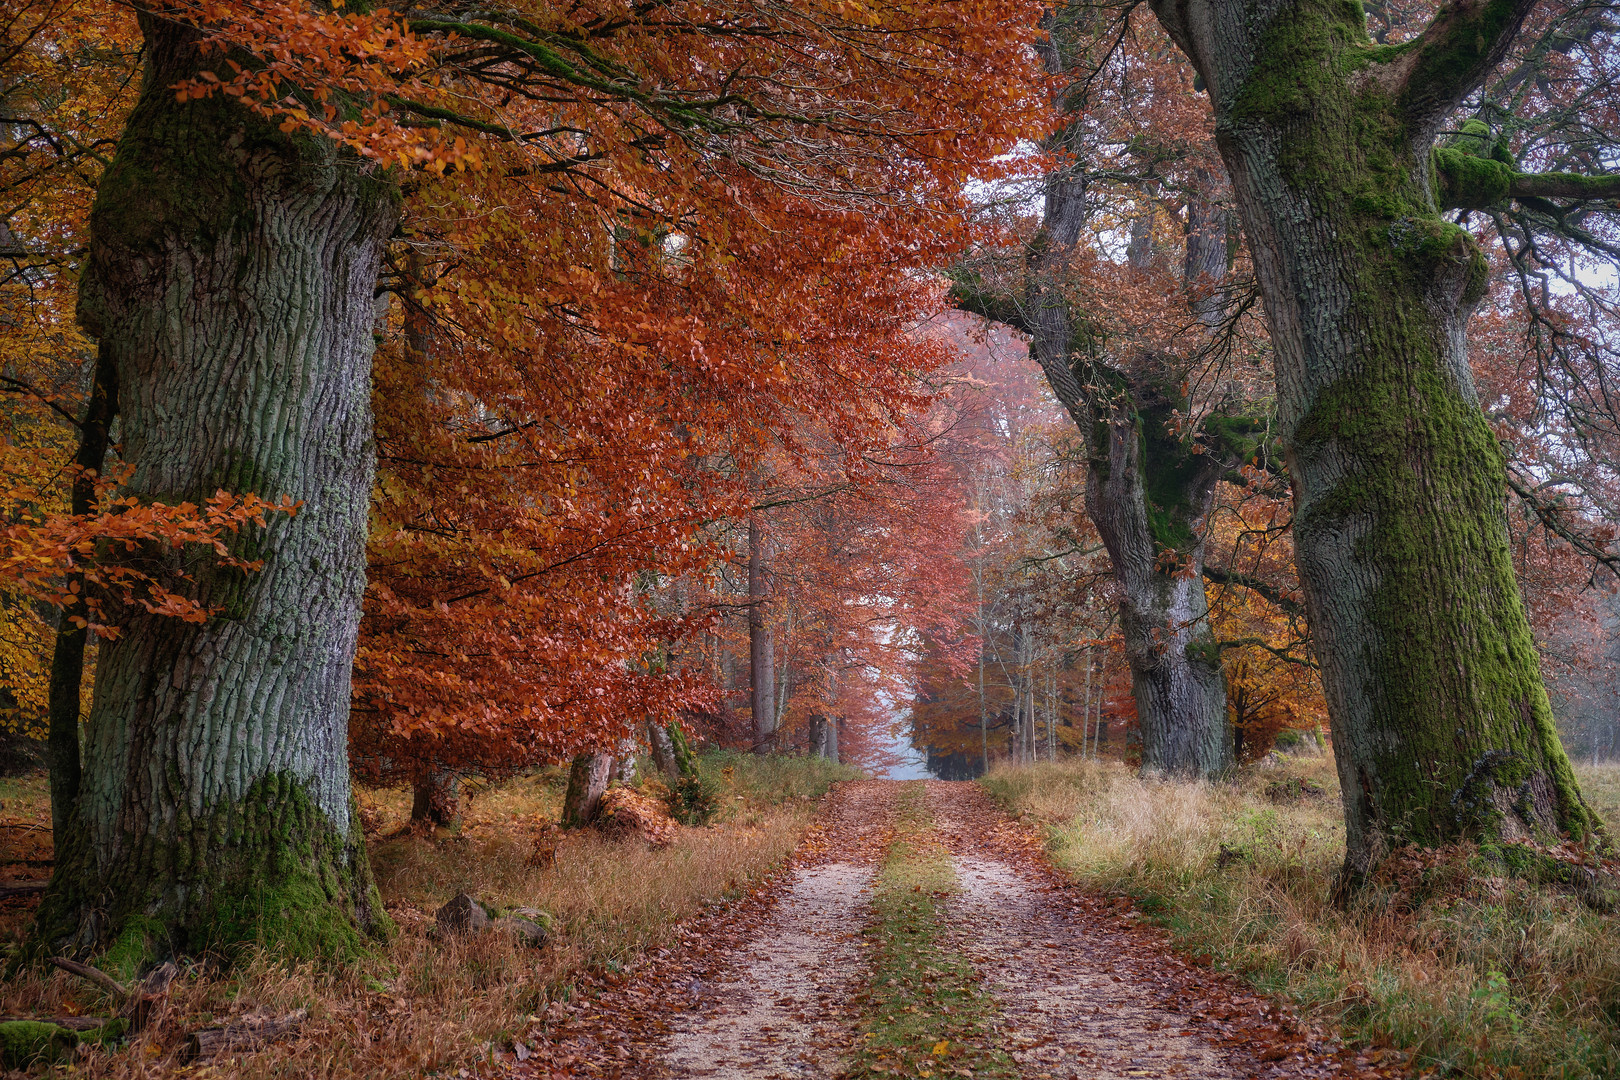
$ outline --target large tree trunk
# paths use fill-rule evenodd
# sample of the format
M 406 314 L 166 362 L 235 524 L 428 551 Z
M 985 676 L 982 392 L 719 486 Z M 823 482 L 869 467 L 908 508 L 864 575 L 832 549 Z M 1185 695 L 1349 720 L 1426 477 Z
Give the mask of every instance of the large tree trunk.
M 83 613 L 70 610 L 62 612 L 55 637 L 48 693 L 47 761 L 51 804 L 53 838 L 60 844 L 72 826 L 72 809 L 78 797 L 81 778 L 80 728 L 82 705 L 82 691 L 88 630 L 73 623 L 70 616 Z M 85 517 L 95 509 L 96 483 L 104 469 L 110 429 L 117 412 L 117 373 L 110 350 L 99 350 L 89 398 L 80 430 L 80 440 L 74 461 L 81 471 L 73 480 L 70 498 L 71 513 Z M 75 575 L 78 582 L 82 592 L 83 576 Z
M 127 492 L 143 499 L 199 501 L 218 489 L 302 500 L 296 517 L 279 516 L 237 544 L 241 554 L 265 561 L 258 574 L 222 568 L 209 556 L 144 553 L 191 574 L 193 596 L 219 612 L 201 626 L 135 611 L 121 621 L 121 636 L 101 646 L 78 801 L 38 920 L 42 939 L 51 948 L 110 949 L 107 963 L 128 969 L 161 952 L 192 952 L 255 940 L 292 956 L 340 953 L 358 947 L 361 933 L 386 928 L 351 802 L 346 746 L 350 676 L 365 577 L 365 538 L 373 461 L 369 382 L 375 286 L 383 246 L 399 213 L 395 190 L 323 140 L 286 133 L 225 97 L 179 104 L 172 86 L 204 66 L 196 32 L 140 12 L 147 56 L 143 90 L 92 211 L 92 245 L 80 297 L 80 319 L 117 366 L 124 457 L 135 468 Z
M 1465 353 L 1464 324 L 1483 293 L 1487 268 L 1471 236 L 1442 218 L 1431 183 L 1431 146 L 1446 114 L 1500 57 L 1530 3 L 1486 5 L 1469 0 L 1447 7 L 1419 42 L 1386 51 L 1370 46 L 1358 7 L 1331 0 L 1295 0 L 1264 5 L 1156 0 L 1153 8 L 1205 78 L 1215 107 L 1218 136 L 1254 255 L 1276 352 L 1281 430 L 1296 501 L 1295 546 L 1328 703 L 1347 819 L 1346 882 L 1357 881 L 1393 842 L 1437 844 L 1468 834 L 1588 833 L 1596 826 L 1557 738 L 1511 561 L 1504 509 L 1505 460 L 1478 404 Z
M 751 515 L 748 522 L 749 554 L 747 570 L 749 597 L 748 621 L 750 654 L 750 683 L 755 753 L 765 753 L 774 749 L 777 721 L 775 706 L 774 638 L 767 616 L 767 604 L 770 593 L 768 539 L 764 536 L 756 517 Z
M 1210 623 L 1201 572 L 1204 546 L 1202 530 L 1223 465 L 1218 454 L 1201 453 L 1169 433 L 1166 424 L 1177 404 L 1161 387 L 1133 381 L 1088 358 L 1092 348 L 1065 295 L 1065 277 L 1087 213 L 1083 179 L 1067 169 L 1048 177 L 1044 219 L 1028 260 L 1025 310 L 1034 355 L 1058 398 L 1084 434 L 1088 450 L 1087 510 L 1107 546 L 1122 596 L 1121 627 L 1132 672 L 1146 772 L 1210 778 L 1227 772 L 1232 762 L 1219 653 Z
M 1212 778 L 1229 770 L 1234 760 L 1220 654 L 1210 619 L 1202 574 L 1205 545 L 1201 524 L 1212 508 L 1222 464 L 1215 454 L 1194 455 L 1164 428 L 1174 404 L 1148 387 L 1139 387 L 1099 418 L 1091 449 L 1086 488 L 1087 509 L 1109 553 L 1121 599 L 1121 627 L 1141 729 L 1144 773 Z M 1175 559 L 1160 558 L 1171 550 Z

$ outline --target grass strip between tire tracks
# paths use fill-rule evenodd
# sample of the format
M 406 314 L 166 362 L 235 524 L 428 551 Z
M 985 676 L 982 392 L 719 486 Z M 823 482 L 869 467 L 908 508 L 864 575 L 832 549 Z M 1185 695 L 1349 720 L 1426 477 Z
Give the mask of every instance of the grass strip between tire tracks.
M 951 859 L 933 832 L 924 785 L 913 782 L 900 790 L 895 835 L 878 870 L 873 899 L 875 919 L 869 931 L 875 946 L 871 987 L 857 999 L 865 1017 L 860 1044 L 847 1076 L 851 1078 L 958 1076 L 1012 1078 L 1018 1074 L 1012 1060 L 995 1046 L 995 1003 L 972 964 L 951 946 L 947 901 L 959 889 Z

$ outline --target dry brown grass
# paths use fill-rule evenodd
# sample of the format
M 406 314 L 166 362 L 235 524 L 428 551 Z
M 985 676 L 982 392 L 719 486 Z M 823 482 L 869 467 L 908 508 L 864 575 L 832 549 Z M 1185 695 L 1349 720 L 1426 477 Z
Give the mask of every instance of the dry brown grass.
M 1355 1037 L 1412 1050 L 1420 1067 L 1455 1076 L 1570 1079 L 1620 1076 L 1620 937 L 1615 917 L 1593 911 L 1567 892 L 1485 873 L 1477 854 L 1461 848 L 1440 859 L 1401 862 L 1349 912 L 1332 906 L 1328 889 L 1344 851 L 1337 782 L 1329 759 L 1287 759 L 1282 769 L 1256 770 L 1230 786 L 1142 781 L 1117 764 L 1081 762 L 995 772 L 985 783 L 1005 804 L 1046 824 L 1055 861 L 1095 888 L 1130 895 L 1175 933 L 1182 945 L 1339 1025 Z M 1620 768 L 1580 769 L 1587 792 L 1614 829 L 1620 830 Z M 1326 796 L 1277 802 L 1265 790 L 1285 775 L 1314 781 Z
M 816 762 L 761 762 L 732 757 L 708 760 L 724 789 L 729 811 L 711 828 L 682 828 L 672 846 L 656 850 L 635 839 L 616 841 L 588 832 L 566 837 L 550 867 L 528 866 L 534 824 L 555 817 L 561 792 L 554 776 L 542 774 L 485 791 L 474 798 L 461 836 L 373 838 L 371 857 L 385 901 L 400 933 L 372 956 L 347 968 L 287 967 L 260 956 L 227 973 L 192 969 L 171 994 L 167 1012 L 151 1031 L 114 1052 L 97 1051 L 77 1063 L 89 1075 L 123 1078 L 168 1076 L 177 1068 L 173 1052 L 188 1031 L 262 1008 L 278 1013 L 307 1008 L 311 1018 L 298 1036 L 237 1060 L 192 1068 L 187 1076 L 382 1078 L 473 1068 L 526 1027 L 552 1000 L 572 997 L 581 972 L 615 970 L 641 952 L 670 942 L 680 921 L 741 890 L 782 862 L 801 837 L 815 809 L 810 800 L 834 780 L 855 774 Z M 433 911 L 463 888 L 494 905 L 540 907 L 556 919 L 552 941 L 537 951 L 496 933 L 467 940 L 440 940 L 433 930 Z M 103 1014 L 111 1005 L 99 992 L 61 974 L 27 973 L 0 987 L 0 1013 L 42 1015 L 72 1012 Z M 409 807 L 404 792 L 363 792 L 360 798 L 388 831 L 403 823 Z

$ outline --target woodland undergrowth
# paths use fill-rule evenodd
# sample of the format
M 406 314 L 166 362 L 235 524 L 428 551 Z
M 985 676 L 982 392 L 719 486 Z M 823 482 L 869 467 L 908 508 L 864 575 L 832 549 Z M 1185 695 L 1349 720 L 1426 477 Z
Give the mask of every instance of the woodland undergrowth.
M 656 850 L 633 838 L 617 841 L 587 829 L 564 837 L 550 865 L 533 866 L 534 836 L 543 823 L 557 820 L 566 777 L 552 769 L 474 792 L 460 832 L 423 837 L 405 832 L 409 792 L 361 790 L 357 795 L 369 825 L 372 862 L 386 906 L 400 929 L 396 937 L 357 964 L 335 970 L 275 963 L 264 957 L 248 957 L 229 970 L 194 965 L 171 993 L 165 1015 L 129 1045 L 78 1060 L 79 1070 L 118 1079 L 172 1074 L 178 1064 L 175 1052 L 186 1032 L 256 1011 L 280 1015 L 304 1008 L 310 1015 L 299 1036 L 248 1055 L 188 1069 L 187 1076 L 377 1078 L 472 1069 L 513 1051 L 512 1039 L 552 1002 L 586 993 L 592 977 L 620 971 L 641 953 L 671 942 L 677 923 L 742 892 L 784 860 L 805 833 L 817 799 L 835 781 L 858 775 L 855 770 L 815 759 L 712 754 L 700 759 L 724 806 L 707 828 L 681 828 L 673 845 Z M 538 951 L 499 933 L 441 941 L 433 925 L 435 908 L 463 889 L 496 906 L 538 907 L 555 917 L 552 939 Z M 0 1015 L 103 1014 L 111 1005 L 100 993 L 68 975 L 34 973 L 0 985 Z
M 1338 784 L 1330 758 L 1289 758 L 1280 768 L 1257 769 L 1226 785 L 1145 781 L 1115 762 L 1072 762 L 994 771 L 983 783 L 1009 809 L 1044 824 L 1053 860 L 1089 887 L 1129 897 L 1173 934 L 1181 947 L 1339 1027 L 1350 1037 L 1407 1051 L 1418 1073 L 1484 1078 L 1580 1080 L 1620 1076 L 1620 916 L 1595 910 L 1570 891 L 1507 876 L 1487 854 L 1468 844 L 1437 853 L 1398 853 L 1362 895 L 1344 909 L 1331 903 L 1331 885 L 1344 853 Z M 1620 826 L 1620 767 L 1580 768 L 1582 788 L 1612 830 Z

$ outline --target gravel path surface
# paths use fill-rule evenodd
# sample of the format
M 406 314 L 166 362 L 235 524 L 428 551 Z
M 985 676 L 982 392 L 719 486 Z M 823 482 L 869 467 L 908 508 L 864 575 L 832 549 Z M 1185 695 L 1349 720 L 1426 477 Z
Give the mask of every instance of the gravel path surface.
M 1038 835 L 1000 811 L 977 784 L 929 781 L 926 788 L 936 836 L 950 853 L 960 886 L 949 900 L 948 946 L 975 966 L 996 1002 L 991 1037 L 1010 1055 L 1025 1080 L 1179 1080 L 1372 1080 L 1397 1074 L 1356 1058 L 1232 979 L 1196 966 L 1119 899 L 1085 893 L 1049 864 Z M 684 943 L 575 1010 L 551 1029 L 551 1047 L 567 1052 L 568 1070 L 519 1066 L 511 1074 L 532 1077 L 620 1077 L 641 1080 L 836 1080 L 845 1073 L 860 1035 L 861 1018 L 851 1001 L 870 978 L 871 891 L 875 869 L 893 835 L 899 782 L 867 781 L 837 785 L 787 871 L 768 887 L 682 932 Z M 956 1076 L 942 1065 L 934 1080 Z

